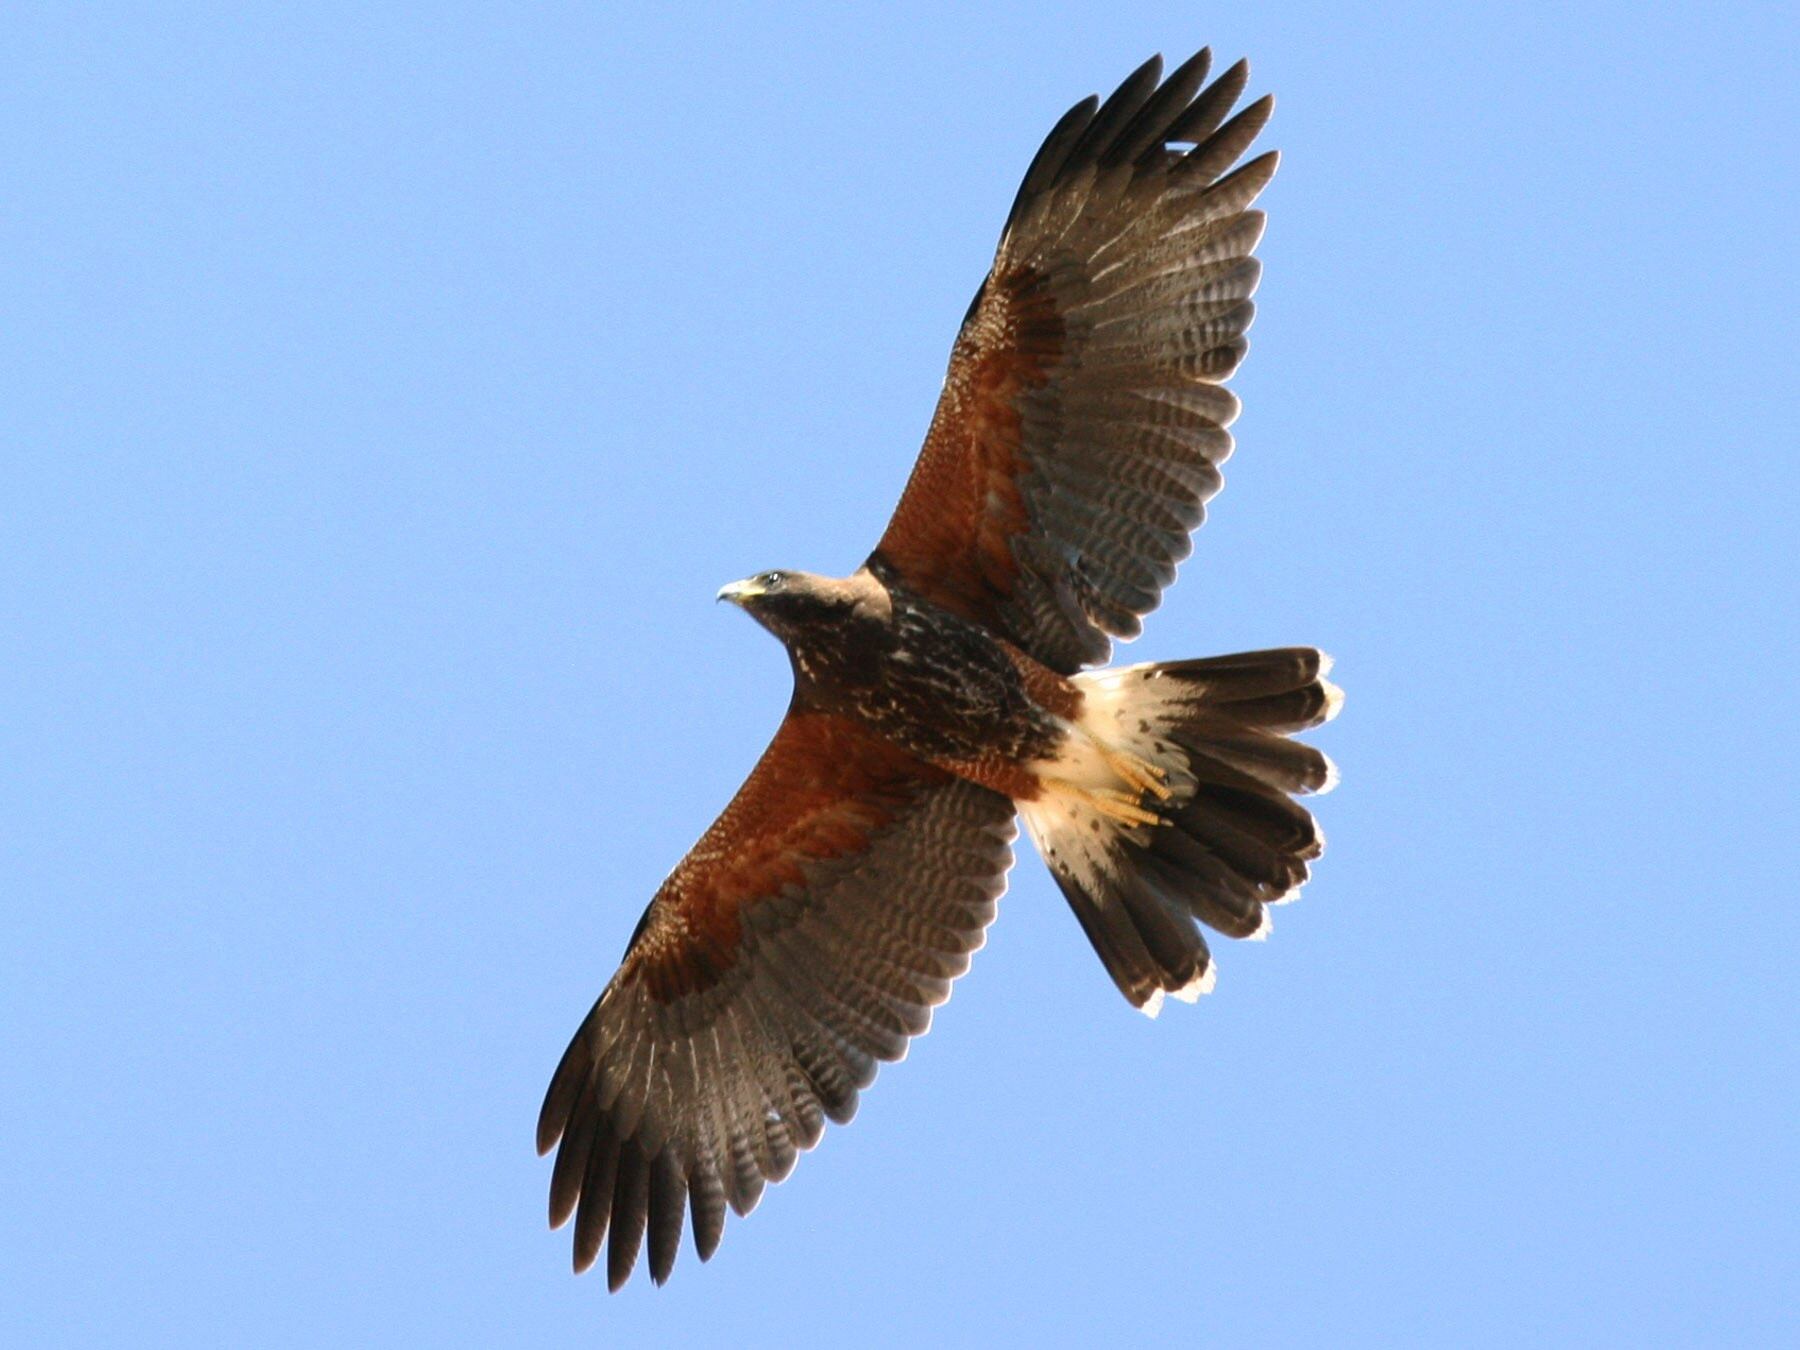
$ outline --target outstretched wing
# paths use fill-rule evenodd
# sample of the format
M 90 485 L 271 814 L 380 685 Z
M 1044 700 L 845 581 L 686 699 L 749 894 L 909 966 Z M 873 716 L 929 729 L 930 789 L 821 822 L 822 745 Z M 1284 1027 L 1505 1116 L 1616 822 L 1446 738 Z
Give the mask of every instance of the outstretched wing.
M 930 599 L 987 626 L 1064 674 L 1108 658 L 1111 636 L 1134 637 L 1189 550 L 1207 500 L 1218 491 L 1238 401 L 1221 386 L 1246 351 L 1259 265 L 1251 255 L 1265 219 L 1249 207 L 1275 171 L 1273 152 L 1228 172 L 1268 119 L 1273 102 L 1265 96 L 1226 121 L 1248 77 L 1241 61 L 1201 93 L 1209 56 L 1204 50 L 1159 85 L 1160 58 L 1141 67 L 1102 105 L 1090 97 L 1065 114 L 1037 154 L 1018 192 L 992 267 L 958 334 L 942 394 L 920 458 L 873 559 Z
M 825 1120 L 848 1122 L 880 1061 L 900 1059 L 982 943 L 1011 861 L 1013 805 L 1000 794 L 957 780 L 833 715 L 791 711 L 739 794 L 664 884 L 642 917 L 620 968 L 568 1047 L 548 1091 L 537 1128 L 540 1153 L 560 1144 L 549 1197 L 552 1227 L 575 1215 L 574 1262 L 577 1272 L 592 1265 L 609 1230 L 608 1280 L 614 1290 L 628 1278 L 648 1226 L 652 1278 L 667 1279 L 690 1207 L 698 1255 L 709 1258 L 721 1237 L 727 1204 L 743 1216 L 820 1136 Z

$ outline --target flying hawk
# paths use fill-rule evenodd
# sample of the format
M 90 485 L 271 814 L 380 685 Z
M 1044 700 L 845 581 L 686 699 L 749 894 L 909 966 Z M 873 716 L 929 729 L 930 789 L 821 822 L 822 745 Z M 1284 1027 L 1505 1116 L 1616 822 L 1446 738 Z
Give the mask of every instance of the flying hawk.
M 574 1268 L 588 1268 L 608 1235 L 609 1287 L 628 1279 L 647 1231 L 652 1279 L 668 1278 L 688 1210 L 700 1259 L 713 1255 L 729 1208 L 745 1215 L 831 1122 L 848 1122 L 881 1061 L 899 1060 L 980 946 L 1004 886 L 1018 814 L 1119 990 L 1153 1016 L 1167 993 L 1190 1001 L 1211 987 L 1214 966 L 1196 921 L 1233 938 L 1261 936 L 1268 906 L 1293 897 L 1323 845 L 1310 813 L 1291 798 L 1333 785 L 1331 762 L 1290 735 L 1328 720 L 1341 703 L 1323 654 L 1307 647 L 1093 671 L 1158 603 L 1220 483 L 1239 401 L 1221 386 L 1245 354 L 1264 215 L 1250 207 L 1277 167 L 1272 151 L 1233 168 L 1271 114 L 1267 96 L 1230 115 L 1248 77 L 1242 61 L 1203 88 L 1210 58 L 1204 50 L 1162 81 L 1159 57 L 1138 68 L 1104 104 L 1089 96 L 1058 121 L 1024 176 L 989 273 L 964 318 L 923 450 L 893 517 L 866 564 L 846 580 L 772 570 L 721 590 L 785 644 L 795 687 L 784 721 L 737 796 L 662 885 L 632 935 L 621 965 L 565 1051 L 537 1125 L 540 1153 L 558 1146 L 548 1204 L 553 1228 L 574 1217 Z

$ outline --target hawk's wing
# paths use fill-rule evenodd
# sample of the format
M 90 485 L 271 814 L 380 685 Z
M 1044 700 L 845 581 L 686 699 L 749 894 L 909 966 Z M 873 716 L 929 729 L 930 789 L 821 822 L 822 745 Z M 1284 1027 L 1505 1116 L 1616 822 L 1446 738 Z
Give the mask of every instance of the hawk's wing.
M 1248 208 L 1275 171 L 1273 152 L 1228 172 L 1267 120 L 1273 102 L 1265 97 L 1225 120 L 1248 75 L 1241 61 L 1200 93 L 1209 58 L 1204 50 L 1158 86 L 1159 58 L 1138 69 L 1103 106 L 1092 97 L 1073 108 L 1052 131 L 1024 178 L 987 277 L 958 334 L 942 394 L 918 463 L 875 555 L 915 590 L 1002 635 L 1065 674 L 1108 657 L 1111 636 L 1134 637 L 1186 553 L 1233 443 L 1226 429 L 1239 407 L 1222 385 L 1244 354 L 1259 266 L 1251 253 L 1263 229 L 1263 215 Z
M 832 715 L 791 711 L 737 797 L 665 882 L 639 924 L 619 969 L 565 1053 L 549 1088 L 537 1131 L 541 1153 L 560 1143 L 549 1201 L 553 1227 L 575 1215 L 575 1269 L 592 1264 L 609 1229 L 608 1282 L 616 1290 L 629 1275 L 648 1225 L 651 1275 L 660 1284 L 670 1272 L 689 1205 L 697 1251 L 707 1259 L 721 1236 L 727 1203 L 741 1215 L 819 1139 L 825 1120 L 848 1121 L 881 1060 L 899 1060 L 983 941 L 1011 859 L 1014 808 L 1008 798 L 945 774 Z

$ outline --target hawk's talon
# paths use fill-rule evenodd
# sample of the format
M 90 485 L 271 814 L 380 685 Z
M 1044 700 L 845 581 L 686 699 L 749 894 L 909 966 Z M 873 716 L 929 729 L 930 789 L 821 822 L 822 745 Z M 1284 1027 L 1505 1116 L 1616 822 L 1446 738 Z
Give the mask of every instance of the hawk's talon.
M 1142 806 L 1138 796 L 1113 789 L 1089 789 L 1062 778 L 1043 779 L 1044 786 L 1056 793 L 1072 797 L 1084 803 L 1097 812 L 1123 824 L 1133 827 L 1158 824 L 1161 818 L 1154 812 Z
M 1102 746 L 1100 752 L 1107 763 L 1117 775 L 1141 793 L 1149 792 L 1162 801 L 1170 800 L 1174 794 L 1167 785 L 1168 771 L 1160 766 L 1128 751 Z

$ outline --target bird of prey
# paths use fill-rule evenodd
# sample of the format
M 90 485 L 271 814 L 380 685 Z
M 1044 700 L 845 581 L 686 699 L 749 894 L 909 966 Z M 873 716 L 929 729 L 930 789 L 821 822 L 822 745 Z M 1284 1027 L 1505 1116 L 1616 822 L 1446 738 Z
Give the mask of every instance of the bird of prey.
M 1333 716 L 1341 702 L 1322 652 L 1304 647 L 1094 670 L 1158 603 L 1220 483 L 1239 401 L 1222 387 L 1245 353 L 1264 217 L 1251 206 L 1277 167 L 1272 151 L 1237 165 L 1272 110 L 1267 96 L 1231 115 L 1248 77 L 1241 61 L 1208 85 L 1205 50 L 1168 75 L 1153 57 L 1106 99 L 1085 98 L 1057 122 L 1023 177 L 988 274 L 964 317 L 922 452 L 891 520 L 865 565 L 846 579 L 770 570 L 720 591 L 785 644 L 795 683 L 786 716 L 741 790 L 654 895 L 615 973 L 556 1068 L 537 1126 L 540 1153 L 558 1146 L 548 1200 L 552 1227 L 574 1218 L 574 1268 L 587 1269 L 606 1240 L 609 1287 L 626 1281 L 647 1235 L 652 1280 L 668 1278 L 689 1211 L 700 1259 L 716 1251 L 728 1208 L 745 1215 L 831 1122 L 848 1122 L 880 1062 L 900 1059 L 982 943 L 1008 870 L 1019 815 L 1110 976 L 1131 1004 L 1154 1016 L 1166 995 L 1191 1001 L 1212 986 L 1214 965 L 1197 923 L 1237 939 L 1263 935 L 1269 906 L 1294 897 L 1323 843 L 1297 796 L 1329 789 L 1337 775 L 1326 756 L 1290 737 Z

